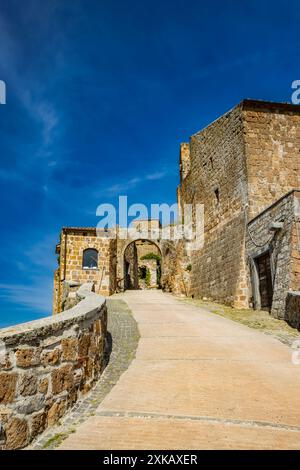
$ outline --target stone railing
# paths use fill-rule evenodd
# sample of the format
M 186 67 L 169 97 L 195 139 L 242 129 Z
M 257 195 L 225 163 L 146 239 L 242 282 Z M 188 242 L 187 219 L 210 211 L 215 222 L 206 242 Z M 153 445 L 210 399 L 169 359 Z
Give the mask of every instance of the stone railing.
M 80 396 L 88 391 L 100 375 L 104 367 L 105 344 L 107 321 L 107 310 L 104 298 L 91 292 L 92 284 L 86 284 L 80 287 L 77 294 L 82 300 L 74 307 L 60 314 L 0 330 L 0 449 L 16 449 L 25 447 L 48 426 L 54 425 L 76 401 Z
M 285 320 L 292 326 L 295 328 L 300 329 L 300 291 L 296 291 L 294 292 L 288 292 L 286 302 L 285 316 Z

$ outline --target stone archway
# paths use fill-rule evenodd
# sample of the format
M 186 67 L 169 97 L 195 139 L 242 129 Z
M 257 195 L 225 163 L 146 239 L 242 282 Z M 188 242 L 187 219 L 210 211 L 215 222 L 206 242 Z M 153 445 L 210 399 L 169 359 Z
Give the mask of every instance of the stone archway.
M 136 239 L 127 243 L 122 251 L 122 260 L 120 260 L 123 266 L 123 289 L 149 289 L 160 288 L 161 284 L 160 282 L 162 269 L 162 255 L 160 247 L 154 241 L 147 239 Z

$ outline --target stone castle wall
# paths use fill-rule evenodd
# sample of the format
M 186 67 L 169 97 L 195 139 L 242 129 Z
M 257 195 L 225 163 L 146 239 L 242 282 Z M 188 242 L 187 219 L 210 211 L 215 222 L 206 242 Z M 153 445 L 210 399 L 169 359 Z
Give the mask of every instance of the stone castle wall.
M 300 115 L 299 108 L 293 105 L 284 107 L 279 104 L 267 104 L 256 102 L 246 102 L 243 109 L 243 113 L 245 148 L 247 167 L 248 192 L 249 198 L 249 220 L 291 190 L 300 188 Z
M 24 447 L 47 427 L 55 424 L 76 401 L 83 394 L 87 392 L 99 377 L 104 367 L 104 358 L 107 321 L 107 312 L 104 298 L 94 294 L 86 286 L 82 286 L 77 293 L 81 298 L 85 297 L 77 306 L 58 315 L 4 329 L 0 333 L 0 449 L 16 449 Z
M 199 297 L 206 297 L 229 304 L 248 307 L 248 297 L 244 246 L 245 234 L 245 225 L 244 212 L 247 196 L 246 163 L 244 153 L 243 125 L 240 107 L 237 107 L 200 132 L 191 137 L 190 144 L 190 170 L 183 181 L 179 191 L 181 204 L 204 204 L 205 221 L 205 236 L 204 247 L 191 253 L 191 285 L 190 294 Z
M 203 130 L 191 137 L 188 152 L 185 146 L 181 148 L 180 168 L 182 181 L 178 191 L 178 199 L 183 213 L 183 203 L 204 204 L 205 218 L 205 240 L 203 249 L 191 253 L 191 294 L 200 297 L 206 297 L 232 305 L 243 307 L 251 306 L 251 285 L 249 278 L 245 247 L 247 222 L 288 192 L 300 187 L 300 116 L 299 107 L 246 100 Z M 299 290 L 299 277 L 294 274 L 295 282 Z M 296 254 L 294 263 L 298 264 L 298 259 Z M 296 267 L 293 272 L 298 272 Z

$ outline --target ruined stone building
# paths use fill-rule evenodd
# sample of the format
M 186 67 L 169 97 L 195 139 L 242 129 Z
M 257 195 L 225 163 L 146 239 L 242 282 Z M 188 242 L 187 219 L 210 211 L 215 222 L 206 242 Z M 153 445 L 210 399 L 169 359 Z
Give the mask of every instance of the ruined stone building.
M 125 288 L 158 287 L 180 294 L 210 299 L 240 308 L 268 309 L 275 317 L 287 319 L 293 326 L 300 326 L 300 107 L 295 105 L 249 100 L 244 100 L 237 106 L 191 137 L 189 142 L 180 145 L 180 185 L 177 192 L 182 215 L 184 204 L 204 204 L 204 246 L 188 253 L 184 241 L 148 240 L 141 239 L 137 244 L 129 240 L 97 238 L 96 228 L 63 228 L 57 251 L 60 257 L 58 269 L 55 274 L 54 312 L 62 311 L 62 303 L 72 296 L 72 286 L 88 281 L 94 282 L 96 292 L 106 295 Z M 143 269 L 138 251 L 147 246 L 148 253 L 157 255 L 144 260 Z M 141 277 L 150 271 L 151 282 L 142 286 Z M 151 225 L 159 221 L 148 221 Z

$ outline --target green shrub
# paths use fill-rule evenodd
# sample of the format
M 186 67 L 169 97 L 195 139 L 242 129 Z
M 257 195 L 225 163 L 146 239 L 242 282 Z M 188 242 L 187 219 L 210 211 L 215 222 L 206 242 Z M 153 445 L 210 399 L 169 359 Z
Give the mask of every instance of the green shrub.
M 161 261 L 161 256 L 152 252 L 150 253 L 149 253 L 145 255 L 144 255 L 139 259 L 144 260 L 156 260 L 157 262 Z

